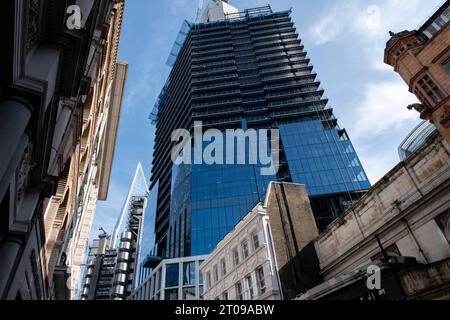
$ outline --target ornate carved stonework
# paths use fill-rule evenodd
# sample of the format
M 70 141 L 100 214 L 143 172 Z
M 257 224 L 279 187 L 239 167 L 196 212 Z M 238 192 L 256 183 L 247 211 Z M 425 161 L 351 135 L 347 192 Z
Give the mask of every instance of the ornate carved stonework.
M 27 9 L 26 21 L 27 23 L 26 28 L 25 49 L 26 54 L 31 50 L 38 39 L 39 30 L 40 12 L 40 0 L 27 0 Z
M 421 119 L 428 120 L 432 119 L 431 118 L 431 115 L 432 113 L 430 108 L 423 104 L 417 103 L 413 104 L 412 104 L 407 107 L 410 110 L 415 110 L 421 114 Z
M 450 128 L 450 106 L 448 105 L 443 107 L 444 109 L 443 113 L 440 118 L 440 124 L 444 126 L 446 128 Z
M 16 184 L 17 186 L 17 202 L 19 203 L 22 201 L 27 189 L 28 181 L 28 176 L 34 165 L 33 158 L 33 144 L 30 143 L 25 150 L 20 162 L 17 172 Z

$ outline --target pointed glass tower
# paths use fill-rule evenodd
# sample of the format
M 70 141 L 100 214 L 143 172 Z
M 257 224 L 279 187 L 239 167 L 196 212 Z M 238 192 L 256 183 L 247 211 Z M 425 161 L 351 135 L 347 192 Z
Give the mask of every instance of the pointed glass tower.
M 148 194 L 148 187 L 147 183 L 142 167 L 141 163 L 139 163 L 136 170 L 134 177 L 120 215 L 114 229 L 112 233 L 111 242 L 111 248 L 118 248 L 120 241 L 120 236 L 123 232 L 127 231 L 128 221 L 128 216 L 131 208 L 132 202 L 132 198 L 137 197 L 146 197 Z

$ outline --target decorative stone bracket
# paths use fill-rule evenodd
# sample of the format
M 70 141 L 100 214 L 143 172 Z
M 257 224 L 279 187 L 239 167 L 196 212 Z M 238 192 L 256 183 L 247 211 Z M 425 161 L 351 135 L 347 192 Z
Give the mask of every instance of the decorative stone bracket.
M 430 108 L 423 104 L 417 103 L 413 104 L 412 104 L 407 107 L 410 110 L 415 110 L 421 114 L 421 119 L 426 120 L 431 120 L 432 111 Z
M 446 128 L 450 128 L 450 106 L 448 105 L 447 105 L 442 108 L 444 109 L 443 113 L 440 118 L 440 124 Z

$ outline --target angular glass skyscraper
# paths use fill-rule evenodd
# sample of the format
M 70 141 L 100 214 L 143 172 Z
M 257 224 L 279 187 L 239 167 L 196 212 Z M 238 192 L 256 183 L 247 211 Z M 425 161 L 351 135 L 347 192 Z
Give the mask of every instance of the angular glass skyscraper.
M 127 197 L 123 205 L 122 210 L 120 216 L 119 216 L 112 234 L 110 248 L 119 248 L 120 242 L 120 238 L 123 232 L 128 231 L 130 222 L 129 219 L 130 213 L 133 207 L 133 198 L 138 197 L 148 197 L 148 186 L 142 167 L 141 163 L 139 163 L 136 169 L 133 180 L 128 192 Z
M 323 228 L 363 194 L 371 186 L 345 130 L 339 127 L 318 80 L 291 19 L 290 11 L 272 12 L 270 6 L 251 9 L 240 12 L 224 1 L 214 1 L 207 8 L 200 23 L 185 23 L 169 60 L 173 68 L 152 114 L 152 119 L 157 127 L 152 171 L 151 188 L 157 195 L 155 230 L 156 254 L 162 257 L 180 257 L 210 253 L 218 242 L 263 198 L 270 180 L 286 181 L 306 184 L 319 227 Z M 258 165 L 186 164 L 174 165 L 171 160 L 171 135 L 174 130 L 181 128 L 193 131 L 194 121 L 202 121 L 204 129 L 216 128 L 224 132 L 229 128 L 279 129 L 281 139 L 280 152 L 280 170 L 273 176 L 261 176 Z

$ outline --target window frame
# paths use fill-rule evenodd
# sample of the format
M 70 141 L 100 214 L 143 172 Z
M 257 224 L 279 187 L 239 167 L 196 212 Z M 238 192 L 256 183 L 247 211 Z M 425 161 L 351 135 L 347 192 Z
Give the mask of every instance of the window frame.
M 250 255 L 250 251 L 248 239 L 246 239 L 241 242 L 241 247 L 242 255 L 244 260 L 248 258 Z
M 227 269 L 226 258 L 224 257 L 222 257 L 220 261 L 221 270 L 221 274 L 223 277 L 227 275 Z
M 253 283 L 252 274 L 248 274 L 245 278 L 245 282 L 248 289 L 249 300 L 254 300 L 255 296 L 253 287 Z
M 236 300 L 238 300 L 242 301 L 244 297 L 243 296 L 243 289 L 241 281 L 239 281 L 235 284 L 235 288 Z
M 214 283 L 217 283 L 219 280 L 220 279 L 219 274 L 218 268 L 217 264 L 213 266 L 213 277 Z
M 261 267 L 256 268 L 255 272 L 256 274 L 256 280 L 257 284 L 258 294 L 260 296 L 266 293 L 267 292 L 267 288 L 265 279 L 265 275 L 263 266 L 259 266 Z M 261 277 L 262 275 L 262 279 Z
M 239 249 L 236 247 L 235 246 L 232 250 L 232 253 L 233 263 L 235 267 L 239 265 L 240 263 L 240 258 Z
M 211 271 L 207 271 L 206 274 L 206 285 L 207 289 L 210 289 L 212 286 L 212 282 Z
M 257 231 L 256 230 L 252 232 L 251 235 L 253 249 L 254 251 L 258 250 L 261 246 L 260 240 L 259 239 L 259 235 Z M 255 244 L 255 239 L 257 244 L 256 246 Z

